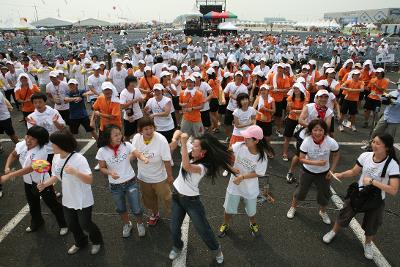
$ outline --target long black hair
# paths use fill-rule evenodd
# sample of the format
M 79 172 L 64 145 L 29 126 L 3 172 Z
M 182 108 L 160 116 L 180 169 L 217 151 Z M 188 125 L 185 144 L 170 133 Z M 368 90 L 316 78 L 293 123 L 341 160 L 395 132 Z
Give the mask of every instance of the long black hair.
M 215 137 L 208 133 L 204 133 L 206 134 L 194 139 L 200 141 L 201 149 L 206 151 L 205 156 L 202 158 L 193 162 L 192 164 L 202 164 L 206 169 L 206 176 L 211 177 L 213 184 L 215 179 L 219 174 L 221 170 L 226 170 L 230 173 L 233 173 L 232 168 L 233 153 L 223 144 Z M 188 178 L 187 177 L 187 172 L 182 167 L 182 174 L 184 179 Z
M 394 139 L 390 134 L 384 133 L 376 136 L 383 142 L 385 146 L 388 150 L 388 156 L 393 159 L 398 163 L 399 163 L 399 161 L 397 157 L 394 145 Z

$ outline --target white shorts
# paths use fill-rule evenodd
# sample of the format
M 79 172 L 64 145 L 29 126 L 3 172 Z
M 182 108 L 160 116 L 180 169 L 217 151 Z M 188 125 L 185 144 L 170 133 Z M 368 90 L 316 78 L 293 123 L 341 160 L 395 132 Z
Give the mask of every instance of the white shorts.
M 243 199 L 245 207 L 246 214 L 250 217 L 251 217 L 255 216 L 257 207 L 257 198 L 251 199 L 247 199 L 242 197 L 238 195 L 233 195 L 227 192 L 226 193 L 225 199 L 224 203 L 225 213 L 230 214 L 237 214 L 238 207 L 241 199 Z

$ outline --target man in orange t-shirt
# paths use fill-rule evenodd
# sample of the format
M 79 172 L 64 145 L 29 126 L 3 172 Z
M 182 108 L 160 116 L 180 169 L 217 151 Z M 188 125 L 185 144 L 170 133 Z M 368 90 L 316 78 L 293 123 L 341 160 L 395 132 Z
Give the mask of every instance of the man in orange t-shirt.
M 94 116 L 100 117 L 100 131 L 99 137 L 105 126 L 111 124 L 116 125 L 122 128 L 121 114 L 121 110 L 119 100 L 117 97 L 117 90 L 111 82 L 104 82 L 102 85 L 102 92 L 104 93 L 99 96 L 93 105 Z
M 31 96 L 35 93 L 40 91 L 40 90 L 37 85 L 33 84 L 31 84 L 28 76 L 26 75 L 21 74 L 19 82 L 20 82 L 20 86 L 19 88 L 15 88 L 15 95 L 16 99 L 21 105 L 21 110 L 23 113 L 24 118 L 25 118 L 34 111 L 34 107 L 31 100 Z
M 360 93 L 364 90 L 364 83 L 360 79 L 360 70 L 352 70 L 352 79 L 348 80 L 342 84 L 341 89 L 346 92 L 341 108 L 341 116 L 339 122 L 339 129 L 341 132 L 344 130 L 342 124 L 343 119 L 346 114 L 350 114 L 350 119 L 352 131 L 357 131 L 355 125 L 355 118 L 358 111 L 358 106 L 359 97 Z
M 384 79 L 385 74 L 383 68 L 379 68 L 374 71 L 376 72 L 375 73 L 376 77 L 372 78 L 368 84 L 367 86 L 370 90 L 370 94 L 366 97 L 364 108 L 365 109 L 364 116 L 365 119 L 363 127 L 366 128 L 368 127 L 368 123 L 371 112 L 373 112 L 377 110 L 377 108 L 380 108 L 381 104 L 381 97 L 384 92 L 388 89 L 389 85 L 389 80 L 385 78 Z
M 182 108 L 183 114 L 181 125 L 181 131 L 195 137 L 200 136 L 204 132 L 204 128 L 201 119 L 201 115 L 200 111 L 202 108 L 205 101 L 203 94 L 194 87 L 195 83 L 195 79 L 192 75 L 186 78 L 186 82 L 187 88 L 180 93 L 179 100 L 179 104 Z

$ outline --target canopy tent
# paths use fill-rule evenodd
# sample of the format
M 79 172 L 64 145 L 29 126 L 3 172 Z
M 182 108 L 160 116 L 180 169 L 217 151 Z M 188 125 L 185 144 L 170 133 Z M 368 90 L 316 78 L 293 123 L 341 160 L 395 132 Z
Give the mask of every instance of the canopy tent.
M 236 26 L 231 22 L 223 22 L 218 25 L 218 29 L 224 31 L 224 30 L 227 31 L 233 31 L 238 30 L 238 27 Z
M 371 29 L 375 29 L 378 27 L 372 23 L 369 24 L 368 25 L 367 23 L 366 28 Z
M 298 27 L 302 27 L 309 28 L 313 27 L 318 28 L 340 28 L 340 25 L 335 22 L 337 21 L 331 20 L 318 20 L 314 21 L 306 21 L 298 22 L 293 26 Z
M 32 25 L 38 28 L 62 28 L 71 27 L 72 25 L 72 23 L 70 22 L 49 17 L 32 23 Z
M 73 25 L 75 27 L 94 27 L 109 26 L 112 24 L 106 21 L 100 20 L 99 20 L 91 18 L 88 19 L 87 19 L 75 22 Z
M 223 11 L 225 12 L 220 13 L 220 17 L 224 19 L 236 19 L 239 17 L 233 13 L 228 11 Z
M 239 18 L 234 13 L 227 11 L 225 11 L 221 13 L 213 11 L 211 11 L 203 16 L 204 19 L 234 19 Z

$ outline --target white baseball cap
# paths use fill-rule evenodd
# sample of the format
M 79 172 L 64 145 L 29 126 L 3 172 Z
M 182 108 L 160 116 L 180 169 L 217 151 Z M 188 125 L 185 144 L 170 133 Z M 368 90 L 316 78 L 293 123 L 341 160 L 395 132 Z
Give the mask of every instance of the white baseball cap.
M 206 73 L 211 75 L 215 73 L 215 70 L 211 67 L 207 69 Z
M 151 67 L 150 66 L 146 66 L 144 69 L 144 72 L 148 71 L 152 71 Z
M 75 79 L 70 79 L 68 82 L 68 84 L 73 84 L 78 85 L 79 84 L 77 80 Z
M 52 77 L 57 78 L 58 76 L 58 72 L 56 71 L 52 71 L 49 73 L 49 77 Z
M 329 92 L 327 90 L 323 89 L 321 90 L 320 90 L 316 93 L 316 97 L 318 97 L 324 95 L 328 95 L 329 97 Z
M 164 90 L 164 86 L 162 84 L 158 83 L 156 84 L 154 84 L 153 89 L 154 90 L 160 90 L 160 91 Z
M 160 78 L 162 78 L 162 77 L 171 75 L 171 73 L 167 71 L 162 71 L 160 75 Z
M 122 64 L 123 63 L 121 59 L 119 58 L 115 60 L 115 64 L 120 63 Z

